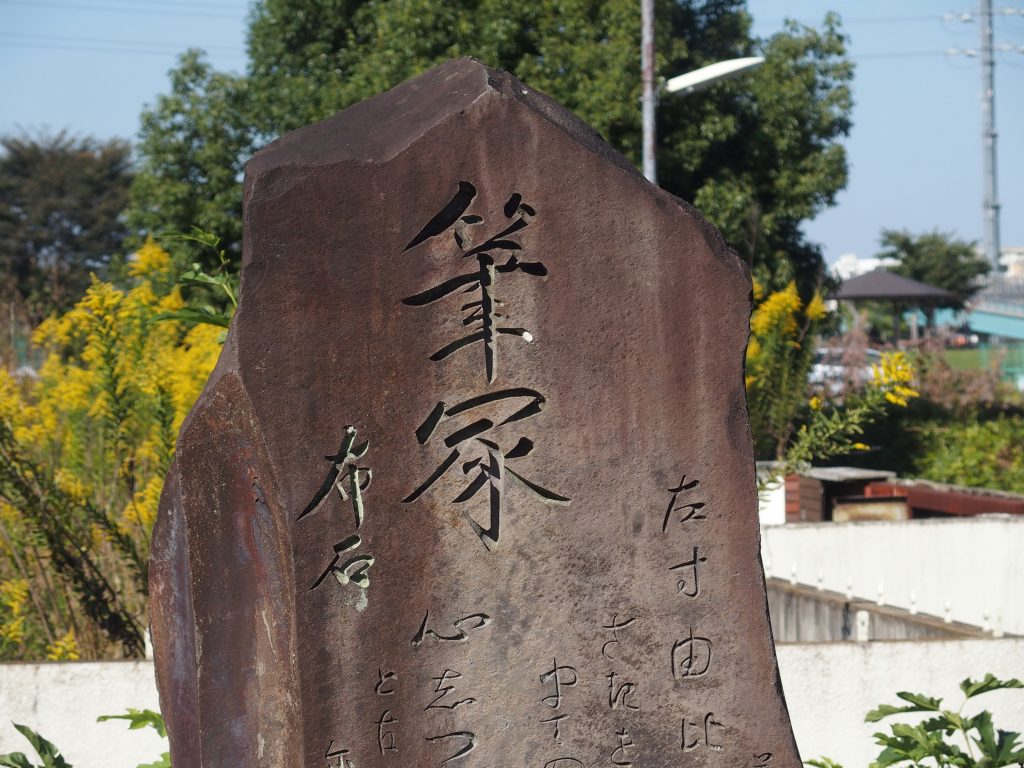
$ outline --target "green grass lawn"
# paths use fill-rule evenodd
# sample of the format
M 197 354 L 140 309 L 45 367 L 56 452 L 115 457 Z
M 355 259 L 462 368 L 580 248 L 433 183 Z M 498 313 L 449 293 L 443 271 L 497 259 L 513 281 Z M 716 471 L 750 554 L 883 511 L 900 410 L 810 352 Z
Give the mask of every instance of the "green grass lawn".
M 1017 368 L 1024 365 L 1024 345 L 1015 345 L 1010 347 L 1003 346 L 983 348 L 945 350 L 945 357 L 950 367 L 956 370 L 988 370 L 996 360 L 1002 360 L 1003 368 Z
M 996 350 L 990 349 L 953 349 L 945 351 L 945 357 L 948 364 L 955 370 L 980 370 L 989 368 L 993 359 L 993 355 Z

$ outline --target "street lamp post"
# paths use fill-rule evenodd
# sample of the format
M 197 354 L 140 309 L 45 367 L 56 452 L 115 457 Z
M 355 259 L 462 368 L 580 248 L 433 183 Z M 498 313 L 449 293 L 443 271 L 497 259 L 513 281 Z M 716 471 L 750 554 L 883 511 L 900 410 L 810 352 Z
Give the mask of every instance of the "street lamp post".
M 655 95 L 653 60 L 653 12 L 650 21 L 650 41 L 648 46 L 647 27 L 647 14 L 643 11 L 642 40 L 643 125 L 643 174 L 651 183 L 656 183 L 655 136 Z M 716 63 L 670 79 L 665 84 L 665 92 L 687 94 L 691 93 L 759 66 L 764 63 L 764 57 L 746 57 Z M 642 11 L 647 4 L 654 0 L 642 0 Z
M 641 42 L 642 64 L 641 68 L 642 94 L 643 155 L 642 162 L 644 176 L 652 183 L 656 183 L 655 132 L 656 88 L 654 54 L 654 0 L 641 0 Z

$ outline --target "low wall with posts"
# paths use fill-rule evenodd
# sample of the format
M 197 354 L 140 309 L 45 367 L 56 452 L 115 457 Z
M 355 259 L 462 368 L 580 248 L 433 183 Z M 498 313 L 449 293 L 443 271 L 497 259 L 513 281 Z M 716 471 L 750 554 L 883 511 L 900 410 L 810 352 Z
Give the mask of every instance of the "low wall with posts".
M 788 705 L 803 760 L 825 754 L 849 768 L 867 765 L 879 752 L 871 736 L 880 726 L 863 722 L 864 713 L 882 703 L 896 703 L 895 693 L 902 690 L 944 697 L 946 703 L 959 706 L 958 682 L 969 676 L 982 677 L 987 671 L 1002 677 L 1024 677 L 1024 639 L 954 641 L 802 644 L 778 646 L 778 659 Z M 151 662 L 0 664 L 0 752 L 27 751 L 27 745 L 10 724 L 10 720 L 30 725 L 59 746 L 74 768 L 129 768 L 155 760 L 167 745 L 152 730 L 128 731 L 124 721 L 96 723 L 98 715 L 123 713 L 127 708 L 158 708 Z M 985 707 L 994 713 L 995 723 L 1005 729 L 1024 730 L 1024 690 L 998 691 L 979 698 L 971 713 Z
M 762 558 L 766 575 L 859 599 L 973 625 L 999 635 L 1024 635 L 1024 571 L 1018 560 L 1024 548 L 1024 517 L 996 515 L 963 519 L 937 519 L 888 522 L 802 523 L 762 527 Z

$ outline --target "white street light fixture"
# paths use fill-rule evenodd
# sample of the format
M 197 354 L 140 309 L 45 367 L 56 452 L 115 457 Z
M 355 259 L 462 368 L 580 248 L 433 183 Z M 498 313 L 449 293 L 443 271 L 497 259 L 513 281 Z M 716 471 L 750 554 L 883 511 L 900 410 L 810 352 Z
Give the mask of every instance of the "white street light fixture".
M 668 92 L 673 93 L 679 92 L 690 93 L 726 79 L 730 78 L 764 63 L 764 57 L 755 56 L 730 60 L 716 63 L 688 73 L 669 79 L 665 87 Z

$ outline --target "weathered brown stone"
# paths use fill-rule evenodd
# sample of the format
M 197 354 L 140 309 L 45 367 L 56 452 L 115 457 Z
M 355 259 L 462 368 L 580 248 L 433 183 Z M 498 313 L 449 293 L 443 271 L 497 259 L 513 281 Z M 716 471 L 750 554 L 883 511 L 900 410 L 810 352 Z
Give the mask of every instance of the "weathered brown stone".
M 181 434 L 154 537 L 152 624 L 160 688 L 176 768 L 343 765 L 358 768 L 555 768 L 704 766 L 790 768 L 800 766 L 774 660 L 760 560 L 754 472 L 742 374 L 751 282 L 743 264 L 693 209 L 651 185 L 571 114 L 506 74 L 460 59 L 276 142 L 248 163 L 241 303 L 220 362 Z

